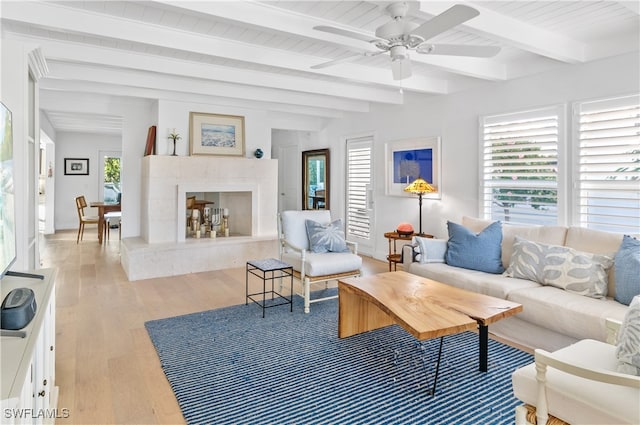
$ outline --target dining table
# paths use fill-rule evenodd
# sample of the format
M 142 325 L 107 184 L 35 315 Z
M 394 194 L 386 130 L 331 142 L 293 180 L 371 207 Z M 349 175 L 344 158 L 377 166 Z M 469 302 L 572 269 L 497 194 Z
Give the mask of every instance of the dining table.
M 105 213 L 117 211 L 121 211 L 121 204 L 119 203 L 107 202 L 98 201 L 90 203 L 90 207 L 98 209 L 98 214 L 99 218 L 98 225 L 98 240 L 100 244 L 102 244 L 104 231 L 105 221 L 104 217 Z

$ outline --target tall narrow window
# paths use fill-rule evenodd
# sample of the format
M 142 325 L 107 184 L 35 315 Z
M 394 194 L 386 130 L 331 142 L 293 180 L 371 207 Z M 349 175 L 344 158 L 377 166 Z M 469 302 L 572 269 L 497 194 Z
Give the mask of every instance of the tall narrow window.
M 481 126 L 483 134 L 482 181 L 482 209 L 485 218 L 516 224 L 545 224 L 549 225 L 558 224 L 558 148 L 560 141 L 563 115 L 561 107 L 550 107 L 542 109 L 518 113 L 490 116 L 481 119 Z
M 640 95 L 623 97 L 575 104 L 574 115 L 578 123 L 577 185 L 578 221 L 581 226 L 601 230 L 624 233 L 640 233 Z
M 346 206 L 347 210 L 346 219 L 346 225 L 347 237 L 351 240 L 357 238 L 366 240 L 370 240 L 371 226 L 371 209 L 370 205 L 371 195 L 371 171 L 372 137 L 363 137 L 347 140 L 347 171 Z

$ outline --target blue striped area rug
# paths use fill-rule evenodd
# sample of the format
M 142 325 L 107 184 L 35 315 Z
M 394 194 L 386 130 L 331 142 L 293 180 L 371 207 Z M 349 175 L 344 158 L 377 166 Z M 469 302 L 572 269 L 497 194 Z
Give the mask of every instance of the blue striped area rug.
M 294 297 L 294 312 L 287 305 L 268 309 L 264 320 L 260 308 L 253 303 L 147 322 L 145 325 L 158 353 L 162 367 L 179 403 L 186 422 L 192 424 L 513 424 L 515 406 L 519 404 L 512 395 L 511 374 L 517 368 L 533 361 L 533 356 L 492 340 L 489 341 L 489 372 L 478 372 L 478 335 L 469 332 L 445 337 L 436 393 L 432 398 L 428 393 L 433 381 L 439 339 L 419 342 L 397 325 L 342 339 L 337 338 L 337 299 L 313 304 L 310 314 L 303 314 L 301 297 Z

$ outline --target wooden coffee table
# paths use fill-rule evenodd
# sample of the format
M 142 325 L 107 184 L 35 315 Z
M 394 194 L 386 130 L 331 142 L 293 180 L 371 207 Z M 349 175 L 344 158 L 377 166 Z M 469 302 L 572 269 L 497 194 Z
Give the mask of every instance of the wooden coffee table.
M 479 334 L 479 371 L 487 372 L 488 354 L 488 325 L 522 311 L 522 306 L 517 303 L 453 287 L 439 282 L 401 271 L 339 280 L 339 337 L 343 338 L 394 324 L 398 324 L 420 341 L 477 329 Z

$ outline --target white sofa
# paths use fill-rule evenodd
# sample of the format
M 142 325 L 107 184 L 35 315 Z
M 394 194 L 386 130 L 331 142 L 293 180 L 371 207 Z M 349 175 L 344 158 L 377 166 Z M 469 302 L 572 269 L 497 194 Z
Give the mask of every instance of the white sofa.
M 608 295 L 606 299 L 592 298 L 549 286 L 544 286 L 532 281 L 451 266 L 444 263 L 420 263 L 415 259 L 413 247 L 405 246 L 403 250 L 403 265 L 405 271 L 464 289 L 517 302 L 523 305 L 523 312 L 491 325 L 489 332 L 532 349 L 538 348 L 553 351 L 583 339 L 606 341 L 607 335 L 606 318 L 622 321 L 629 307 L 614 300 L 615 284 L 612 267 L 609 272 Z M 580 251 L 614 255 L 621 244 L 622 235 L 576 227 L 544 226 L 532 227 L 502 225 L 502 263 L 506 269 L 510 261 L 515 236 L 536 242 L 570 247 Z M 468 217 L 464 217 L 461 224 L 477 234 L 492 222 Z

